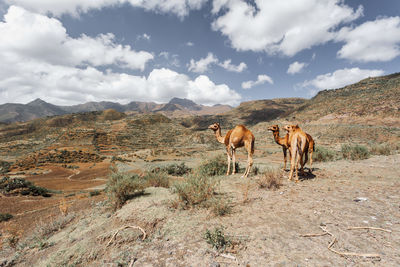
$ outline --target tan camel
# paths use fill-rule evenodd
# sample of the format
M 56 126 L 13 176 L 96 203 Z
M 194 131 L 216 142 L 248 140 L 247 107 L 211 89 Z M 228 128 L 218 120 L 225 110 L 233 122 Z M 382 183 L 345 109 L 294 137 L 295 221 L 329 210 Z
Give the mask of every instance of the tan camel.
M 298 165 L 300 161 L 300 163 L 302 167 L 304 166 L 303 161 L 303 157 L 304 153 L 309 153 L 306 151 L 307 141 L 307 135 L 302 131 L 298 125 L 287 125 L 283 128 L 288 131 L 289 137 L 289 142 L 291 158 L 291 164 L 289 176 L 289 180 L 292 180 L 293 176 L 293 171 L 295 174 L 295 180 L 297 183 L 298 179 Z
M 289 142 L 289 133 L 286 134 L 285 137 L 280 137 L 279 132 L 279 126 L 277 125 L 273 125 L 269 127 L 268 126 L 268 130 L 272 131 L 274 138 L 275 142 L 280 145 L 282 146 L 283 153 L 284 157 L 284 170 L 286 170 L 287 156 L 287 151 L 290 147 Z M 315 151 L 314 141 L 310 134 L 304 133 L 307 135 L 307 139 L 306 150 L 304 154 L 305 158 L 301 167 L 300 170 L 303 171 L 304 165 L 307 163 L 308 159 L 308 152 L 310 155 L 310 171 L 312 171 L 312 156 L 314 149 Z M 291 158 L 290 149 L 289 154 L 291 160 Z
M 271 130 L 274 137 L 274 139 L 277 144 L 282 146 L 283 153 L 284 157 L 284 170 L 286 170 L 287 158 L 287 151 L 289 148 L 289 136 L 288 132 L 285 136 L 286 137 L 281 138 L 279 134 L 279 126 L 277 125 L 273 125 L 267 128 L 270 132 Z M 289 153 L 290 155 L 290 150 Z
M 228 163 L 227 176 L 230 172 L 231 158 L 233 163 L 233 170 L 232 174 L 235 174 L 236 149 L 240 147 L 245 147 L 248 153 L 248 157 L 247 166 L 245 172 L 242 177 L 247 177 L 253 164 L 253 159 L 255 138 L 253 134 L 246 127 L 242 125 L 238 125 L 233 129 L 229 130 L 224 137 L 221 134 L 221 128 L 219 123 L 214 123 L 207 128 L 213 130 L 219 143 L 225 144 L 226 148 Z

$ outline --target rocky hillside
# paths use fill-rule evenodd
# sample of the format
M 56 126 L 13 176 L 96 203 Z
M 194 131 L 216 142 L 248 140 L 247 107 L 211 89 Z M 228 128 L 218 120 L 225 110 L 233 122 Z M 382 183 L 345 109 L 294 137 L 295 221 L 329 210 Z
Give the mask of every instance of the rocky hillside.
M 400 72 L 392 75 L 364 79 L 359 82 L 339 89 L 331 90 L 325 90 L 320 92 L 314 97 L 303 105 L 295 110 L 290 116 L 300 120 L 304 120 L 311 121 L 325 118 L 330 120 L 335 119 L 370 117 L 387 118 L 385 117 L 400 118 Z

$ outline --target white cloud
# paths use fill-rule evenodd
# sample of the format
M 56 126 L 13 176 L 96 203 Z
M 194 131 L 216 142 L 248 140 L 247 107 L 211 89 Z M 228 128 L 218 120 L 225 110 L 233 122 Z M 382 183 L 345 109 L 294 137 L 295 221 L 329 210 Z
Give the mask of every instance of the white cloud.
M 186 43 L 186 46 L 190 46 L 188 47 L 194 46 L 194 43 L 189 41 L 189 42 Z
M 289 65 L 289 67 L 287 71 L 288 74 L 293 74 L 291 75 L 298 73 L 300 73 L 307 65 L 306 63 L 298 62 L 297 61 L 293 62 L 293 63 Z
M 180 64 L 179 55 L 175 54 L 170 55 L 170 53 L 165 51 L 161 51 L 163 52 L 160 52 L 159 57 L 161 57 L 167 62 L 163 65 L 166 66 L 180 67 Z M 163 64 L 158 63 L 157 66 L 161 66 Z
M 198 73 L 203 73 L 207 71 L 208 71 L 209 65 L 213 64 L 218 63 L 218 59 L 212 54 L 214 53 L 208 53 L 207 57 L 203 58 L 199 59 L 201 60 L 196 61 L 193 59 L 190 60 L 190 63 L 188 69 L 190 71 Z
M 242 83 L 242 88 L 245 89 L 250 89 L 255 86 L 263 84 L 267 82 L 271 84 L 273 84 L 273 82 L 272 78 L 267 75 L 258 75 L 257 80 L 255 81 L 247 81 Z
M 93 9 L 100 9 L 106 7 L 121 5 L 127 3 L 133 6 L 158 13 L 170 13 L 174 14 L 182 19 L 189 14 L 190 10 L 199 10 L 208 0 L 4 0 L 11 5 L 17 5 L 38 13 L 45 14 L 50 13 L 56 16 L 60 16 L 67 13 L 73 16 L 79 16 L 80 13 L 85 13 Z
M 219 31 L 224 35 L 228 37 L 231 42 L 232 47 L 240 51 L 265 51 L 270 54 L 281 53 L 288 56 L 292 56 L 302 50 L 310 48 L 316 45 L 326 43 L 334 38 L 334 30 L 343 23 L 351 22 L 361 16 L 363 11 L 361 5 L 356 11 L 344 4 L 342 0 L 309 0 L 305 1 L 291 0 L 273 0 L 269 1 L 259 0 L 250 1 L 240 0 L 214 0 L 212 12 L 218 16 L 212 24 L 213 30 Z
M 331 89 L 340 88 L 357 82 L 365 78 L 379 76 L 384 74 L 384 70 L 374 70 L 354 68 L 350 69 L 346 68 L 337 70 L 332 73 L 327 73 L 322 75 L 318 75 L 314 80 L 306 81 L 301 85 L 304 87 L 310 87 L 316 89 L 311 89 L 311 93 L 314 94 L 319 91 L 325 89 Z
M 229 60 L 225 60 L 223 63 L 219 63 L 218 65 L 227 70 L 233 72 L 243 72 L 246 68 L 247 70 L 247 65 L 243 62 L 242 61 L 239 65 L 235 65 L 231 64 L 231 59 L 227 59 Z
M 341 29 L 336 39 L 338 41 L 343 41 L 347 43 L 342 47 L 338 53 L 338 57 L 348 59 L 354 61 L 366 62 L 389 61 L 400 55 L 400 17 L 389 17 L 385 18 L 379 18 L 374 21 L 368 21 L 354 28 L 346 27 Z
M 9 57 L 14 58 L 20 58 L 20 60 L 31 60 L 42 61 L 54 64 L 73 66 L 78 66 L 88 65 L 97 66 L 116 65 L 120 67 L 125 68 L 144 70 L 145 66 L 148 61 L 153 59 L 153 55 L 144 51 L 137 52 L 132 50 L 130 46 L 125 46 L 115 43 L 115 36 L 111 33 L 99 35 L 95 38 L 90 37 L 83 34 L 78 38 L 72 38 L 66 34 L 66 30 L 60 22 L 56 19 L 33 13 L 12 5 L 4 17 L 4 22 L 0 22 L 0 36 L 2 36 L 2 42 L 0 42 L 0 52 L 3 58 Z
M 145 40 L 149 41 L 151 38 L 151 36 L 146 33 L 141 34 L 143 35 L 138 35 L 136 39 L 139 40 Z
M 198 73 L 203 73 L 209 70 L 209 67 L 214 64 L 215 64 L 227 70 L 227 71 L 236 72 L 240 72 L 244 71 L 247 67 L 247 65 L 243 62 L 242 61 L 239 65 L 235 65 L 231 63 L 231 59 L 228 59 L 223 62 L 220 62 L 218 58 L 212 53 L 211 52 L 204 58 L 199 59 L 201 60 L 196 61 L 193 59 L 190 60 L 190 63 L 187 70 Z
M 220 103 L 234 105 L 238 104 L 241 96 L 224 84 L 216 85 L 206 76 L 200 76 L 193 80 L 186 76 L 165 68 L 153 69 L 147 77 L 115 72 L 111 70 L 101 71 L 95 67 L 113 65 L 133 69 L 143 69 L 148 61 L 154 56 L 147 52 L 135 52 L 129 46 L 125 46 L 115 43 L 115 37 L 111 34 L 103 34 L 93 38 L 85 35 L 75 38 L 69 36 L 60 21 L 38 14 L 34 14 L 19 7 L 11 6 L 4 18 L 4 22 L 0 22 L 0 35 L 3 39 L 0 43 L 0 102 L 28 102 L 38 97 L 55 104 L 65 105 L 104 100 L 126 103 L 133 100 L 165 102 L 174 96 L 189 98 L 203 104 L 213 104 Z M 161 53 L 160 57 L 176 58 L 166 53 Z

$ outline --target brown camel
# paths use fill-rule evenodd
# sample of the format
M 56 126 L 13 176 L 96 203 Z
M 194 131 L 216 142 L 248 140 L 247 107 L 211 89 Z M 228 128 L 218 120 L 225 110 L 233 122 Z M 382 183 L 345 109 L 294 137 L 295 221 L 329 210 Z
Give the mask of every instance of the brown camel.
M 307 135 L 302 131 L 298 125 L 287 125 L 283 128 L 288 131 L 289 137 L 289 142 L 291 158 L 291 164 L 289 176 L 289 180 L 292 180 L 293 176 L 293 172 L 295 172 L 295 180 L 297 183 L 298 179 L 298 165 L 300 161 L 300 163 L 302 167 L 304 166 L 303 161 L 303 154 L 305 153 L 309 153 L 306 151 L 307 141 Z
M 274 138 L 274 139 L 277 144 L 282 146 L 283 153 L 284 157 L 284 170 L 286 170 L 287 156 L 287 151 L 289 148 L 289 134 L 286 134 L 285 137 L 281 138 L 279 134 L 279 126 L 277 125 L 273 125 L 267 128 L 269 129 L 267 130 L 272 131 Z M 290 151 L 289 152 L 290 154 Z
M 286 170 L 287 156 L 287 151 L 290 147 L 289 142 L 289 133 L 287 133 L 284 137 L 280 137 L 279 132 L 279 126 L 277 125 L 273 125 L 269 127 L 268 126 L 268 130 L 272 131 L 274 138 L 275 142 L 280 145 L 282 146 L 283 153 L 284 157 L 284 170 Z M 305 164 L 307 163 L 308 159 L 308 151 L 310 154 L 310 171 L 312 171 L 312 154 L 315 149 L 314 142 L 313 138 L 308 134 L 306 132 L 307 138 L 306 150 L 304 154 L 305 158 L 302 165 L 300 170 L 302 171 Z M 291 158 L 290 149 L 289 154 L 291 160 Z
M 226 150 L 228 159 L 228 163 L 227 176 L 230 172 L 231 158 L 233 163 L 233 170 L 232 174 L 235 174 L 235 165 L 236 157 L 235 152 L 237 148 L 241 147 L 245 147 L 248 153 L 248 157 L 247 166 L 245 172 L 242 177 L 247 177 L 253 164 L 253 159 L 255 138 L 253 134 L 246 127 L 242 125 L 238 125 L 233 129 L 229 130 L 224 137 L 221 134 L 221 128 L 219 123 L 214 123 L 207 128 L 213 130 L 218 141 L 226 146 Z

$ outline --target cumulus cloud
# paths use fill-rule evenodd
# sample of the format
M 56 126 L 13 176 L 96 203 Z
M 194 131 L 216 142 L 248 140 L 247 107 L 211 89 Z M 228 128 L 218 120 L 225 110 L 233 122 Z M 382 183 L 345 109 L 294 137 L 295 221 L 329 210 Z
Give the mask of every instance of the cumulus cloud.
M 289 65 L 289 67 L 287 71 L 288 74 L 293 74 L 291 75 L 298 73 L 300 73 L 304 68 L 308 64 L 304 63 L 295 61 L 294 63 L 293 61 L 293 63 Z
M 187 70 L 198 73 L 203 73 L 209 70 L 209 67 L 214 64 L 215 64 L 227 70 L 227 71 L 236 72 L 240 72 L 244 71 L 247 67 L 247 65 L 243 62 L 242 61 L 239 65 L 235 65 L 231 63 L 231 59 L 228 59 L 223 62 L 220 62 L 218 58 L 212 53 L 208 53 L 207 57 L 201 59 L 197 61 L 193 59 L 191 59 Z
M 190 46 L 188 47 L 194 46 L 194 43 L 189 41 L 189 42 L 186 43 L 186 46 Z
M 220 85 L 215 84 L 206 76 L 200 76 L 193 80 L 186 75 L 178 73 L 166 68 L 160 68 L 152 70 L 147 77 L 116 72 L 109 69 L 104 71 L 96 68 L 100 66 L 116 65 L 123 68 L 142 70 L 147 62 L 153 58 L 152 54 L 143 51 L 135 52 L 128 46 L 123 46 L 115 42 L 115 37 L 111 34 L 103 34 L 94 38 L 84 35 L 77 38 L 70 37 L 61 23 L 57 19 L 29 12 L 20 7 L 11 6 L 0 25 L 0 35 L 3 39 L 0 43 L 0 102 L 27 102 L 39 97 L 54 104 L 65 105 L 104 100 L 126 103 L 135 100 L 164 102 L 175 96 L 188 98 L 203 104 L 213 104 L 220 103 L 234 105 L 238 104 L 241 96 L 224 84 Z M 161 53 L 160 57 L 171 56 L 167 53 Z
M 245 89 L 250 89 L 255 86 L 263 84 L 267 82 L 271 84 L 273 84 L 273 82 L 272 78 L 267 75 L 258 75 L 257 80 L 255 81 L 247 81 L 242 83 L 242 88 Z
M 7 3 L 20 6 L 35 12 L 45 14 L 50 13 L 56 16 L 60 16 L 63 14 L 69 14 L 73 16 L 79 16 L 80 13 L 85 13 L 93 9 L 100 9 L 106 7 L 121 5 L 127 3 L 133 6 L 158 13 L 171 13 L 176 15 L 181 18 L 183 18 L 189 14 L 190 10 L 199 10 L 207 0 L 56 0 L 6 0 Z
M 240 51 L 264 51 L 270 54 L 280 53 L 288 56 L 292 56 L 301 51 L 316 45 L 325 43 L 331 40 L 335 37 L 334 32 L 339 25 L 353 21 L 362 15 L 363 9 L 361 5 L 356 11 L 344 4 L 342 0 L 310 0 L 306 1 L 290 0 L 283 1 L 279 0 L 266 1 L 262 0 L 247 1 L 243 0 L 214 0 L 212 12 L 216 15 L 216 19 L 212 23 L 213 30 L 218 31 L 229 38 L 232 47 Z
M 342 41 L 346 43 L 337 54 L 339 58 L 343 58 L 355 61 L 366 62 L 389 61 L 400 55 L 400 17 L 388 17 L 384 18 L 379 18 L 374 21 L 368 21 L 354 28 L 349 27 L 345 27 L 340 30 L 336 38 L 337 41 Z
M 98 35 L 95 39 L 83 34 L 78 38 L 71 38 L 67 33 L 61 22 L 56 19 L 38 14 L 32 13 L 20 7 L 11 6 L 4 17 L 4 22 L 0 22 L 0 36 L 2 36 L 2 42 L 0 42 L 0 52 L 3 58 L 10 57 L 22 60 L 29 60 L 44 61 L 53 64 L 76 66 L 88 65 L 97 66 L 115 65 L 124 68 L 144 70 L 146 63 L 154 58 L 152 54 L 144 51 L 135 52 L 129 45 L 124 46 L 115 42 L 115 37 L 112 33 Z
M 350 69 L 346 68 L 337 70 L 332 73 L 328 73 L 324 74 L 318 76 L 312 80 L 306 81 L 301 85 L 304 87 L 311 87 L 311 93 L 314 94 L 319 91 L 325 89 L 331 89 L 340 88 L 350 84 L 355 83 L 365 78 L 379 76 L 384 74 L 383 70 L 376 70 L 353 68 Z

